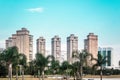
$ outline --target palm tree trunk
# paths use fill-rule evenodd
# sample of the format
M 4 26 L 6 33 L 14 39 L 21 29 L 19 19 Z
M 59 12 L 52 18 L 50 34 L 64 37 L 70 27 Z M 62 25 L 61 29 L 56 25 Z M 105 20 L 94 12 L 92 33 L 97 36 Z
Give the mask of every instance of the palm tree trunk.
M 102 66 L 99 68 L 101 68 L 100 71 L 100 80 L 102 80 Z
M 9 76 L 8 80 L 12 80 L 12 63 L 10 63 L 8 67 L 8 78 Z
M 44 69 L 42 72 L 42 80 L 44 80 Z
M 40 70 L 38 70 L 38 76 L 39 80 L 40 80 Z
M 22 70 L 22 80 L 24 80 L 24 70 Z
M 16 67 L 16 80 L 18 80 L 18 67 Z
M 73 76 L 74 80 L 75 80 L 75 73 L 74 71 Z
M 102 71 L 100 71 L 100 80 L 102 80 Z
M 80 71 L 80 80 L 82 80 L 82 66 L 79 68 L 81 68 Z
M 80 80 L 80 74 L 77 70 L 77 80 Z

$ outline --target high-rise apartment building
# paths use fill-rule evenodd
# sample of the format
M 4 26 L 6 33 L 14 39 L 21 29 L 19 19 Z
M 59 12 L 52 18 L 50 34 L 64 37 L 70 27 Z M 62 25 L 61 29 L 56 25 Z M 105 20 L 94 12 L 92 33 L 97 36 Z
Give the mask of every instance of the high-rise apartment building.
M 37 53 L 40 53 L 44 55 L 45 56 L 46 49 L 45 48 L 45 43 L 46 45 L 45 41 L 46 41 L 43 37 L 39 37 L 39 39 L 37 39 L 37 45 L 36 43 L 37 47 Z
M 111 47 L 101 48 L 99 46 L 98 50 L 98 54 L 100 54 L 104 57 L 108 56 L 107 57 L 106 60 L 108 61 L 104 64 L 103 65 L 104 67 L 108 67 L 112 66 L 112 58 L 113 60 L 112 56 L 113 50 Z
M 56 58 L 54 59 L 60 61 L 61 53 L 61 38 L 58 36 L 54 36 L 52 39 L 52 43 L 51 41 L 52 45 L 52 55 Z
M 118 63 L 118 64 L 120 68 L 120 60 Z
M 95 33 L 88 33 L 90 34 L 86 37 L 88 38 L 84 40 L 84 50 L 93 55 L 94 58 L 97 58 L 98 50 L 98 36 L 96 35 L 93 34 Z M 90 56 L 89 58 L 88 56 L 87 61 L 88 66 L 91 66 L 92 68 L 93 64 L 97 63 L 94 61 L 90 61 Z
M 9 37 L 7 41 L 6 39 L 6 48 L 10 47 L 15 46 L 18 48 L 18 52 L 21 53 L 25 54 L 27 58 L 27 62 L 31 61 L 32 60 L 33 48 L 33 36 L 29 34 L 29 31 L 25 28 L 20 29 L 22 30 L 18 30 L 17 29 L 16 34 L 12 34 L 12 37 Z
M 84 48 L 87 52 L 92 54 L 94 58 L 97 58 L 98 50 L 98 36 L 96 35 L 93 34 L 95 33 L 88 33 L 90 34 L 86 37 L 88 38 L 84 40 Z
M 67 61 L 70 63 L 74 62 L 73 61 L 72 57 L 72 53 L 75 51 L 78 51 L 78 37 L 73 34 L 72 34 L 68 37 L 67 38 Z
M 0 52 L 1 54 L 4 50 L 4 48 L 0 48 Z

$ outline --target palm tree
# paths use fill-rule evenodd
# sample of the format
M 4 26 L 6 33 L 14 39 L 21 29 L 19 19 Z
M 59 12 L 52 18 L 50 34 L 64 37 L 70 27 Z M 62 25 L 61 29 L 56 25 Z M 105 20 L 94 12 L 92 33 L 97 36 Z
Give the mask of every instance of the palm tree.
M 55 60 L 55 57 L 53 55 L 49 55 L 48 57 L 47 55 L 47 59 L 48 63 L 47 62 L 49 69 L 50 73 L 54 74 L 59 73 L 60 69 L 59 70 L 60 66 L 59 61 Z
M 75 61 L 77 62 L 72 63 L 72 69 L 71 74 L 74 78 L 74 80 L 78 79 L 79 75 L 78 72 L 79 74 L 79 69 L 78 71 L 79 66 L 78 65 L 80 64 L 79 61 Z
M 104 57 L 100 54 L 98 54 L 98 59 L 95 58 L 91 59 L 96 61 L 96 64 L 93 65 L 93 69 L 97 68 L 95 67 L 100 67 L 100 80 L 102 80 L 102 65 L 106 63 L 108 61 L 106 60 L 107 56 Z
M 42 80 L 44 80 L 44 72 L 46 65 L 47 67 L 48 62 L 47 58 L 45 58 L 42 54 L 38 53 L 36 55 L 36 64 L 38 69 L 38 73 L 41 73 L 42 75 Z M 42 72 L 39 72 L 40 71 Z
M 87 59 L 89 55 L 92 59 L 92 55 L 84 51 L 80 52 L 78 51 L 74 51 L 72 55 L 73 59 L 75 58 L 75 59 L 74 63 L 75 61 L 78 66 L 77 69 L 77 73 L 76 73 L 78 80 L 82 80 L 83 70 L 83 66 L 86 66 L 87 64 Z
M 62 72 L 62 74 L 66 74 L 66 76 L 67 80 L 68 80 L 68 75 L 69 75 L 71 70 L 72 70 L 71 66 L 68 61 L 64 61 L 61 66 L 60 68 Z
M 36 64 L 36 60 L 31 60 L 33 61 L 29 62 L 29 72 L 32 76 L 33 74 L 35 78 L 36 76 L 36 69 L 37 71 L 36 67 L 37 65 Z
M 22 80 L 24 80 L 24 74 L 23 73 L 24 73 L 24 67 L 26 66 L 26 56 L 24 54 L 18 54 L 18 56 L 17 56 L 17 61 L 16 61 L 15 69 L 16 69 L 16 80 L 18 80 L 18 70 L 19 68 L 21 69 L 22 66 Z M 20 72 L 21 72 L 21 71 Z M 21 74 L 21 73 L 20 74 Z
M 18 67 L 19 69 L 18 64 L 25 65 L 26 63 L 26 56 L 23 54 L 19 54 L 18 52 L 18 48 L 15 46 L 12 47 L 10 47 L 3 51 L 2 54 L 3 58 L 2 61 L 2 63 L 3 61 L 6 66 L 7 68 L 8 66 L 8 76 L 9 80 L 13 79 L 12 78 L 12 67 L 14 71 L 15 69 L 16 71 L 16 80 L 18 80 Z M 24 57 L 22 59 L 19 57 Z
M 55 57 L 52 55 L 48 55 L 47 58 L 48 63 L 47 64 L 48 70 L 50 74 L 53 73 L 54 70 L 52 68 L 53 64 L 55 61 Z
M 6 65 L 5 56 L 3 53 L 0 53 L 0 77 L 3 77 L 1 76 L 6 77 L 7 73 Z
M 8 66 L 8 72 L 9 80 L 12 80 L 12 65 L 14 65 L 15 66 L 18 60 L 18 48 L 16 46 L 12 46 L 14 47 L 11 47 L 7 49 L 4 51 L 3 52 L 6 57 L 5 56 L 5 60 Z
M 59 66 L 59 61 L 53 60 L 51 63 L 51 69 L 53 72 L 51 73 L 55 74 L 59 72 L 60 64 Z
M 24 68 L 25 68 L 27 64 L 26 60 L 27 62 L 27 59 L 25 55 L 26 54 L 20 54 L 18 55 L 19 59 L 18 57 L 18 63 L 20 66 L 21 67 L 22 65 L 22 80 L 24 80 Z

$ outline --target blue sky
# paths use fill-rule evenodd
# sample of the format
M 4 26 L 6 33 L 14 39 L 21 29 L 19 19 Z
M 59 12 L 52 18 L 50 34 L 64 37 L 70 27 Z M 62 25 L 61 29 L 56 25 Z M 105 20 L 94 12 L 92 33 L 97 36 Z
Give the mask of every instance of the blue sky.
M 22 28 L 22 27 L 26 27 L 34 37 L 34 46 L 36 40 L 39 36 L 43 36 L 46 38 L 47 42 L 47 43 L 50 47 L 51 42 L 51 38 L 55 35 L 59 35 L 62 39 L 62 44 L 65 45 L 66 43 L 66 37 L 70 35 L 70 34 L 74 34 L 78 36 L 79 38 L 79 47 L 82 48 L 83 48 L 83 40 L 85 39 L 89 32 L 93 32 L 94 34 L 98 35 L 99 41 L 99 46 L 103 46 L 118 47 L 114 50 L 117 50 L 120 49 L 120 0 L 0 0 L 0 47 L 5 47 L 4 44 L 4 40 L 6 40 L 11 34 L 15 33 L 15 31 Z M 120 50 L 119 52 L 119 53 L 116 51 L 116 54 L 120 54 Z

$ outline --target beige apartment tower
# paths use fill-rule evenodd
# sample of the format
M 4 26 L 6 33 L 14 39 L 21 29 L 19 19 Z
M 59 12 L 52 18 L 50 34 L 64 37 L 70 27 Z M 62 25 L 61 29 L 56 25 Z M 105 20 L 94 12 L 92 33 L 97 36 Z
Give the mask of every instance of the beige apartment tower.
M 72 54 L 74 51 L 78 51 L 78 37 L 73 34 L 72 34 L 68 37 L 67 38 L 67 61 L 71 64 L 73 61 L 72 56 Z
M 15 46 L 18 48 L 18 52 L 21 53 L 25 54 L 27 58 L 27 62 L 31 61 L 32 59 L 33 54 L 32 56 L 33 52 L 33 36 L 29 34 L 29 31 L 25 28 L 20 29 L 22 30 L 18 30 L 17 29 L 16 34 L 12 34 L 12 37 L 9 37 L 7 41 L 6 39 L 6 48 L 10 47 Z
M 84 48 L 87 52 L 92 54 L 94 58 L 97 58 L 98 50 L 98 36 L 96 35 L 93 34 L 95 33 L 88 33 L 90 34 L 86 37 L 88 38 L 84 40 Z
M 37 45 L 36 43 L 37 47 L 37 53 L 40 53 L 44 55 L 45 57 L 45 53 L 46 49 L 45 46 L 46 42 L 45 44 L 46 40 L 42 37 L 39 37 L 39 39 L 37 39 Z
M 52 49 L 52 55 L 56 58 L 54 59 L 60 61 L 61 55 L 61 38 L 58 36 L 54 36 L 52 39 L 52 43 L 51 41 L 52 47 L 51 45 Z

